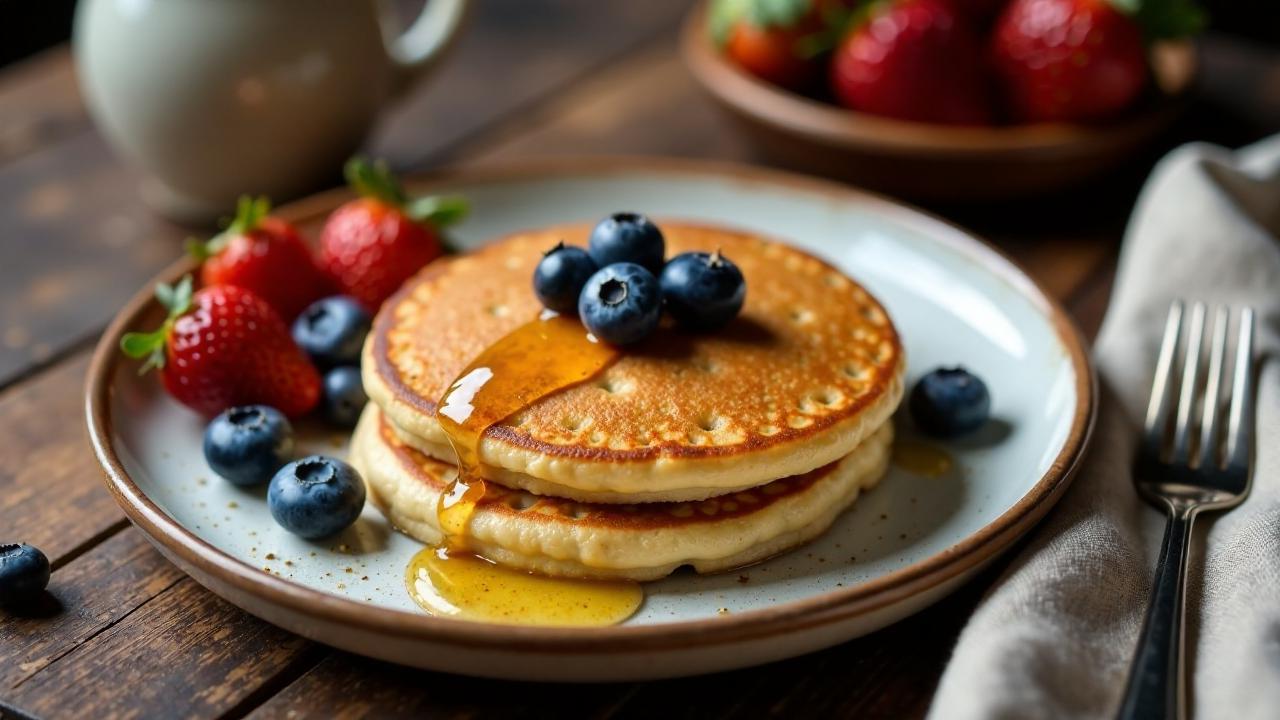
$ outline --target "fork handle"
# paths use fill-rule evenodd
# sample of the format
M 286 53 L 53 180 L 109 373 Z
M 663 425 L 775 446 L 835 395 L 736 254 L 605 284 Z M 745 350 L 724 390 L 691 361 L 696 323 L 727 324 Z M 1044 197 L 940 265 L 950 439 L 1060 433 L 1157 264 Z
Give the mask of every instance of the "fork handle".
M 1185 716 L 1185 696 L 1183 672 L 1184 593 L 1192 525 L 1195 514 L 1195 507 L 1171 507 L 1157 566 L 1150 601 L 1119 714 L 1119 720 L 1182 720 Z

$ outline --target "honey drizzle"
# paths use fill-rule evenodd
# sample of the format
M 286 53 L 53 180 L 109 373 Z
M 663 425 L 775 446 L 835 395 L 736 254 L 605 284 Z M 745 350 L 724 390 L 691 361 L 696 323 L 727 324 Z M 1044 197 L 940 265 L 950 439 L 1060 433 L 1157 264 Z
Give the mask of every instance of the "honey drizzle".
M 892 462 L 899 467 L 913 474 L 929 478 L 941 477 L 951 471 L 954 464 L 952 457 L 944 450 L 917 440 L 904 438 L 895 442 L 892 452 Z
M 486 491 L 479 451 L 480 440 L 489 428 L 546 396 L 592 378 L 615 361 L 620 352 L 589 335 L 577 320 L 545 310 L 539 317 L 504 336 L 477 356 L 459 375 L 438 403 L 436 415 L 458 459 L 458 474 L 438 499 L 437 518 L 444 539 L 441 548 L 425 548 L 414 557 L 405 575 L 411 597 L 428 612 L 488 621 L 542 625 L 614 625 L 631 616 L 643 601 L 643 591 L 637 582 L 569 580 L 547 577 L 507 568 L 471 553 L 467 541 L 467 527 Z
M 487 429 L 547 395 L 580 383 L 596 375 L 617 359 L 619 351 L 589 335 L 577 320 L 546 311 L 538 318 L 511 332 L 480 353 L 459 375 L 438 403 L 436 415 L 458 459 L 458 475 L 442 495 L 436 508 L 447 547 L 456 550 L 466 550 L 465 530 L 476 507 L 486 492 L 479 455 L 479 443 Z

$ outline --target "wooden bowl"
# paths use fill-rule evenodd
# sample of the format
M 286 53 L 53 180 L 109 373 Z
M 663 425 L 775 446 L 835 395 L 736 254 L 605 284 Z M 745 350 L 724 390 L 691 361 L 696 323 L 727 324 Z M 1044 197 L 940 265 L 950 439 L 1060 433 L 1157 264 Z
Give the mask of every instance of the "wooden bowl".
M 989 127 L 957 127 L 898 120 L 861 113 L 799 95 L 767 83 L 739 69 L 711 44 L 706 31 L 706 1 L 697 4 L 685 20 L 682 35 L 682 54 L 694 77 L 738 122 L 770 159 L 781 165 L 908 197 L 946 201 L 987 201 L 1046 193 L 1084 181 L 1124 162 L 1169 125 L 1181 109 L 1194 72 L 1195 56 L 1191 43 L 1163 44 L 1152 51 L 1155 89 L 1140 107 L 1118 121 L 1104 125 L 1050 123 Z

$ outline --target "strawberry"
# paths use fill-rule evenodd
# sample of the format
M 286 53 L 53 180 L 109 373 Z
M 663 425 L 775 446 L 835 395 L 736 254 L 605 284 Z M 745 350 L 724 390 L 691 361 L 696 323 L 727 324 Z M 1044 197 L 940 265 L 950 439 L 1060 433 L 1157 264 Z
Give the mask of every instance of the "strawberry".
M 837 99 L 851 109 L 912 121 L 962 125 L 990 124 L 991 116 L 977 37 L 971 27 L 943 0 L 892 0 L 870 7 L 836 49 L 831 71 L 831 88 Z
M 188 240 L 188 252 L 201 261 L 201 280 L 203 286 L 234 285 L 250 290 L 269 303 L 285 321 L 291 321 L 312 302 L 331 293 L 332 286 L 328 278 L 316 267 L 310 249 L 293 226 L 285 221 L 269 215 L 270 204 L 266 197 L 254 199 L 243 195 L 238 203 L 236 216 L 226 230 L 206 242 Z
M 397 180 L 382 162 L 371 164 L 363 158 L 355 158 L 347 163 L 345 170 L 348 182 L 361 196 L 341 206 L 330 215 L 321 233 L 319 263 L 337 283 L 343 293 L 355 297 L 373 313 L 408 278 L 444 252 L 439 230 L 465 217 L 467 206 L 465 199 L 456 196 L 408 198 Z
M 796 91 L 810 90 L 820 80 L 823 67 L 820 56 L 834 45 L 834 34 L 848 17 L 847 0 L 719 0 L 712 5 L 709 18 L 709 27 L 713 40 L 735 64 L 752 74 L 774 84 Z
M 159 367 L 162 384 L 173 398 L 202 414 L 212 416 L 229 407 L 247 404 L 266 404 L 293 418 L 311 410 L 320 398 L 321 384 L 319 374 L 292 340 L 288 327 L 271 306 L 250 290 L 233 285 L 214 285 L 193 293 L 190 274 L 175 286 L 158 285 L 155 296 L 170 312 L 160 329 L 147 333 L 127 333 L 121 340 L 121 349 L 130 357 L 147 359 L 140 372 Z
M 1147 54 L 1144 40 L 1183 36 L 1198 29 L 1200 13 L 1185 0 L 1143 0 L 1138 7 L 1133 0 L 1013 0 L 998 18 L 990 40 L 990 53 L 1011 117 L 1024 122 L 1084 122 L 1110 120 L 1134 104 L 1148 82 Z M 1126 11 L 1119 10 L 1122 1 Z

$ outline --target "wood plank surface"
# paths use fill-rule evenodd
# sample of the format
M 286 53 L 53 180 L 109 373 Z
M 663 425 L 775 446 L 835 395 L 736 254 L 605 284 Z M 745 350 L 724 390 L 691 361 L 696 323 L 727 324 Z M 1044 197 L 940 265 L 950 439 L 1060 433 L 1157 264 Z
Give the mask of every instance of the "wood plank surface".
M 45 549 L 56 567 L 47 599 L 24 614 L 0 614 L 0 703 L 40 717 L 473 717 L 923 716 L 956 636 L 1002 564 L 924 612 L 880 632 L 813 655 L 732 673 L 655 683 L 565 686 L 497 682 L 415 671 L 328 649 L 269 626 L 208 593 L 162 558 L 125 519 L 104 488 L 83 432 L 81 389 L 90 343 L 124 300 L 179 251 L 179 242 L 189 231 L 155 217 L 137 200 L 137 174 L 114 157 L 89 122 L 78 93 L 69 52 L 63 47 L 0 72 L 0 331 L 0 540 L 23 538 Z M 604 4 L 582 0 L 477 3 L 466 34 L 435 78 L 391 109 L 369 147 L 400 168 L 421 169 L 445 162 L 484 165 L 559 154 L 659 154 L 753 162 L 762 160 L 692 81 L 676 54 L 674 33 L 688 0 Z M 1153 154 L 1103 182 L 1059 197 L 1005 206 L 928 208 L 994 241 L 1065 304 L 1089 336 L 1098 330 L 1110 291 L 1124 221 Z M 1190 125 L 1196 137 L 1235 138 L 1217 119 L 1200 114 Z
M 20 69 L 16 87 L 1 91 L 3 128 L 80 128 L 71 133 L 20 130 L 9 163 L 0 149 L 0 216 L 6 223 L 0 237 L 0 388 L 27 370 L 91 339 L 135 290 L 182 252 L 182 240 L 193 232 L 156 217 L 137 200 L 139 174 L 120 162 L 83 117 L 83 106 L 65 98 L 76 93 L 69 52 L 65 49 L 36 60 L 32 70 Z M 443 161 L 462 140 L 500 129 L 498 119 L 514 114 L 518 121 L 523 108 L 586 73 L 603 66 L 654 35 L 672 32 L 686 5 L 682 0 L 655 0 L 644 3 L 594 3 L 583 0 L 549 0 L 537 3 L 477 3 L 467 32 L 436 75 L 391 110 L 369 148 L 402 168 Z M 537 48 L 557 48 L 555 53 L 537 52 Z M 339 184 L 337 174 L 324 185 Z
M 113 535 L 57 571 L 46 598 L 39 606 L 0 625 L 0 688 L 11 690 L 125 617 L 181 580 L 185 575 L 150 546 L 141 533 L 131 528 Z
M 0 541 L 17 538 L 40 547 L 56 566 L 124 524 L 124 516 L 103 485 L 101 469 L 90 451 L 82 417 L 82 389 L 88 354 L 83 353 L 0 395 L 0 506 Z
M 0 163 L 8 162 L 19 156 L 49 145 L 63 138 L 86 131 L 90 126 L 79 91 L 69 52 L 61 47 L 40 53 L 4 70 L 3 80 L 0 84 Z
M 296 666 L 310 662 L 316 649 L 312 644 L 249 615 L 208 592 L 186 577 L 11 689 L 6 700 L 32 714 L 49 717 L 138 718 L 159 717 L 218 717 L 234 709 L 241 703 L 254 697 L 259 687 L 282 674 L 292 673 Z

